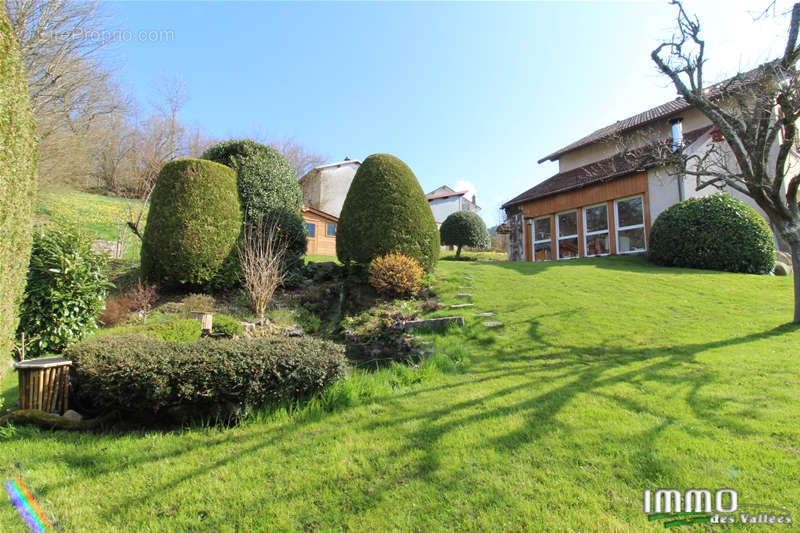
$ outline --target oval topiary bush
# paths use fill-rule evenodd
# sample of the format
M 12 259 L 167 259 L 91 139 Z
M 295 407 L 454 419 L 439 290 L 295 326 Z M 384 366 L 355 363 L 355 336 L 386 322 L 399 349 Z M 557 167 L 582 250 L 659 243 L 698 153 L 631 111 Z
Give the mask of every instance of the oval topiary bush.
M 222 268 L 233 268 L 227 260 L 233 253 L 242 223 L 238 197 L 235 172 L 227 166 L 205 160 L 186 159 L 169 162 L 162 168 L 152 195 L 142 246 L 141 257 L 142 274 L 149 280 L 169 288 L 207 286 L 220 277 L 235 280 L 235 276 L 226 276 Z
M 8 367 L 14 334 L 18 324 L 18 306 L 22 297 L 31 250 L 32 209 L 37 165 L 37 142 L 28 93 L 28 88 L 20 51 L 4 9 L 0 9 L 0 263 L 2 270 L 0 277 L 0 380 Z
M 418 260 L 423 268 L 429 272 L 435 267 L 439 253 L 439 233 L 429 205 L 415 175 L 403 161 L 390 154 L 373 154 L 365 160 L 356 173 L 343 205 L 337 229 L 336 247 L 338 258 L 345 263 L 369 264 L 374 258 L 394 252 L 400 252 Z
M 207 159 L 233 168 L 237 173 L 237 183 L 240 202 L 248 222 L 256 221 L 260 217 L 268 214 L 271 209 L 278 208 L 300 212 L 302 201 L 302 193 L 294 170 L 280 153 L 272 147 L 260 144 L 250 140 L 232 140 L 219 143 L 206 150 L 202 155 L 202 159 Z
M 445 245 L 457 246 L 457 250 L 456 257 L 460 257 L 461 250 L 463 246 L 484 249 L 490 247 L 490 237 L 487 229 L 481 217 L 475 213 L 470 211 L 458 211 L 451 214 L 445 219 L 440 228 L 441 243 Z
M 775 249 L 773 237 L 767 222 L 752 208 L 727 194 L 719 193 L 705 197 L 689 199 L 671 206 L 660 215 L 653 225 L 650 235 L 650 260 L 661 265 L 751 273 L 769 273 L 775 265 Z

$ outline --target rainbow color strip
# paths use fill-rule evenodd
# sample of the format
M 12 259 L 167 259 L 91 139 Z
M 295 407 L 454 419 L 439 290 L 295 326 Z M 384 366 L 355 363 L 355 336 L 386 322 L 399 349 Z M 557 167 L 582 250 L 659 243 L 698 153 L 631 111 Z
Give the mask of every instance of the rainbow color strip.
M 33 532 L 38 533 L 43 533 L 50 525 L 35 500 L 20 479 L 15 480 L 8 480 L 5 485 L 6 490 L 12 503 L 17 509 L 19 513 Z

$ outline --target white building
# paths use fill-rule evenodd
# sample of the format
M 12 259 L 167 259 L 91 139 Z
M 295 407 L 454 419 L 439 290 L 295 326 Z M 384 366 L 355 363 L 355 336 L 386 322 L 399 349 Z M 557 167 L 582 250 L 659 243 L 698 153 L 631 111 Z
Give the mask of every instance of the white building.
M 361 161 L 347 158 L 343 161 L 319 166 L 314 168 L 300 178 L 299 183 L 301 187 L 303 196 L 303 204 L 308 207 L 334 216 L 339 217 L 348 191 Z
M 481 210 L 476 203 L 476 196 L 473 194 L 470 200 L 466 196 L 468 191 L 455 191 L 447 186 L 441 186 L 425 196 L 428 201 L 438 227 L 451 214 L 458 211 L 471 211 L 476 213 Z

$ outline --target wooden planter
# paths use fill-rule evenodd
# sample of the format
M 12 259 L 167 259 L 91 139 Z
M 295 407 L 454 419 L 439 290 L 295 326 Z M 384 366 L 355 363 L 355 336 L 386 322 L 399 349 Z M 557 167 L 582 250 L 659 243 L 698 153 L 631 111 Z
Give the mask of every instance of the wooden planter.
M 50 413 L 57 411 L 62 414 L 68 409 L 69 380 L 69 368 L 72 362 L 60 357 L 35 359 L 14 363 L 15 368 L 19 374 L 19 401 L 21 409 L 37 409 Z

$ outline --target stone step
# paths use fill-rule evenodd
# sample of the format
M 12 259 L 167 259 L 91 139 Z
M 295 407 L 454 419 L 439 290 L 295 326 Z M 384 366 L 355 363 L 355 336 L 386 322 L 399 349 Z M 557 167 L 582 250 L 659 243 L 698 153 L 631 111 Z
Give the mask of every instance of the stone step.
M 490 317 L 495 316 L 496 313 L 492 312 L 482 312 L 484 313 L 479 313 L 474 316 L 483 317 Z
M 472 298 L 472 294 L 466 293 L 459 293 L 455 296 L 458 298 L 464 299 L 468 299 Z
M 454 304 L 450 305 L 450 308 L 453 309 L 465 308 L 470 307 L 472 307 L 476 304 L 469 303 L 465 303 L 467 304 Z
M 466 276 L 465 274 L 464 279 L 468 281 L 473 281 L 473 278 L 469 276 Z
M 459 286 L 458 289 L 461 290 L 470 290 L 474 288 L 471 286 Z
M 464 326 L 464 319 L 460 316 L 452 316 L 450 317 L 446 317 L 427 319 L 408 321 L 403 324 L 403 330 L 407 331 L 415 329 L 427 328 L 434 329 L 444 329 L 451 324 L 455 324 L 459 326 Z
M 504 322 L 494 321 L 490 321 L 488 322 L 484 322 L 483 325 L 489 328 L 495 328 L 504 326 Z

